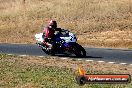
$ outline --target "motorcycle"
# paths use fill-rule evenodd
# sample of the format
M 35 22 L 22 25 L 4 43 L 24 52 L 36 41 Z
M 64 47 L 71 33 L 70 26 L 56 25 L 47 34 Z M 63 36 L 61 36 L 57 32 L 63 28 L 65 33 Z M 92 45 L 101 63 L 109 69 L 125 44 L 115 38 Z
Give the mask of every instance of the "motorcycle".
M 47 39 L 45 40 L 47 41 L 43 42 L 44 41 L 44 37 L 43 33 L 41 33 L 35 34 L 35 38 L 37 42 L 35 43 L 40 47 L 41 47 L 42 50 L 47 54 L 52 55 L 59 54 L 63 54 L 68 55 L 68 56 L 73 54 L 77 56 L 78 57 L 84 57 L 86 56 L 86 52 L 84 48 L 79 44 L 77 43 L 77 39 L 75 35 L 68 30 L 64 29 L 60 32 L 57 32 L 55 35 L 55 41 L 50 40 L 52 39 Z M 54 48 L 55 49 L 48 50 L 50 45 L 51 47 L 53 44 Z M 51 43 L 48 43 L 49 41 Z M 48 47 L 47 45 L 48 44 Z

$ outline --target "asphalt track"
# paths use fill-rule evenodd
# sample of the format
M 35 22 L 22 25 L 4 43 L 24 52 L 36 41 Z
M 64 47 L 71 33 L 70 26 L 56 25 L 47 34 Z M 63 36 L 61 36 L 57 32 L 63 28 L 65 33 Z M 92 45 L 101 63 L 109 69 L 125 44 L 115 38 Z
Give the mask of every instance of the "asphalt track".
M 73 57 L 76 59 L 83 59 L 87 61 L 94 60 L 94 61 L 103 62 L 114 63 L 127 64 L 131 64 L 132 66 L 132 50 L 130 49 L 118 49 L 102 48 L 91 48 L 85 47 L 86 53 L 87 51 L 87 56 L 84 58 L 77 58 Z M 37 45 L 29 44 L 0 44 L 0 53 L 8 54 L 23 55 L 27 55 L 42 56 L 47 56 Z M 72 56 L 67 57 L 70 58 L 74 56 Z M 64 57 L 63 55 L 62 57 Z

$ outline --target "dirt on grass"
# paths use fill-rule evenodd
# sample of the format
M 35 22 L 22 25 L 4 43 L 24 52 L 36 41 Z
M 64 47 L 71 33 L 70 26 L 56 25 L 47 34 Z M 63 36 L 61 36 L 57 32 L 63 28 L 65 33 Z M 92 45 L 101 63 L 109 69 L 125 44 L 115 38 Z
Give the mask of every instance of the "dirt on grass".
M 56 87 L 60 87 L 77 88 L 81 88 L 76 82 L 75 77 L 79 75 L 79 71 L 78 70 L 80 67 L 84 69 L 85 70 L 87 74 L 128 74 L 132 75 L 132 65 L 125 65 L 115 64 L 105 63 L 101 62 L 101 63 L 94 61 L 76 60 L 78 59 L 73 58 L 69 58 L 67 59 L 63 57 L 58 57 L 54 56 L 50 57 L 44 57 L 28 56 L 24 57 L 20 56 L 15 56 L 3 55 L 4 54 L 0 55 L 0 68 L 1 72 L 0 77 L 0 87 L 15 88 L 38 88 L 43 87 L 47 88 Z M 130 83 L 126 84 L 90 84 L 82 86 L 81 87 L 83 88 L 127 88 L 131 87 L 132 84 Z
M 78 38 L 80 41 L 78 42 L 85 45 L 85 46 L 89 45 L 98 47 L 106 47 L 117 48 L 115 47 L 122 48 L 131 48 L 132 46 L 132 31 L 126 31 L 116 30 L 116 29 L 112 31 L 100 32 L 96 32 L 85 34 L 79 35 Z
M 20 60 L 18 61 L 21 62 L 22 65 L 23 63 L 33 65 L 34 63 L 37 67 L 37 65 L 47 66 L 51 67 L 50 66 L 54 67 L 63 68 L 68 68 L 73 70 L 74 71 L 78 72 L 78 70 L 81 66 L 82 67 L 87 71 L 87 70 L 92 71 L 89 73 L 95 73 L 95 74 L 99 72 L 103 72 L 104 74 L 107 73 L 105 74 L 109 73 L 122 74 L 128 74 L 132 75 L 132 66 L 130 65 L 128 65 L 115 64 L 100 62 L 92 61 L 88 61 L 82 60 L 80 61 L 74 58 L 69 58 L 65 59 L 64 57 L 38 57 L 34 56 L 20 57 L 18 56 L 16 57 L 17 56 L 13 57 L 7 60 L 10 61 L 11 61 L 11 62 L 16 60 Z
M 116 47 L 131 48 L 132 46 L 132 1 L 130 0 L 99 0 L 68 0 L 15 0 L 0 0 L 0 43 L 33 43 L 35 42 L 34 37 L 35 33 L 43 32 L 42 31 L 42 27 L 47 24 L 50 19 L 55 19 L 58 23 L 58 27 L 60 27 L 68 29 L 77 35 L 78 39 L 78 42 L 82 44 L 87 46 L 106 47 Z

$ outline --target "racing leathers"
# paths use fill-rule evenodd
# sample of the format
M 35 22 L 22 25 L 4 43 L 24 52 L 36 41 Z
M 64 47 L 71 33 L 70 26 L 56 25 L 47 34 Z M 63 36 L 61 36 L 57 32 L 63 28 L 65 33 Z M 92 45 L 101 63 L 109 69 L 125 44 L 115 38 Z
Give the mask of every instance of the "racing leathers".
M 61 28 L 58 28 L 54 29 L 49 27 L 45 27 L 43 30 L 43 34 L 44 38 L 43 36 L 44 40 L 43 43 L 47 46 L 47 50 L 52 50 L 54 48 L 55 36 L 55 31 L 61 31 Z

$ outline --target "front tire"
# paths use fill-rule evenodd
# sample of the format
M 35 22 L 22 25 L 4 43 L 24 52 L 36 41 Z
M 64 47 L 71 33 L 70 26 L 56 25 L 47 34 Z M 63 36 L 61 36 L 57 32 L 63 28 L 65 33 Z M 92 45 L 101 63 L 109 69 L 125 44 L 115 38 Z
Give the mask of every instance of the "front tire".
M 45 49 L 41 49 L 47 54 L 52 56 L 56 56 L 55 55 L 54 51 L 46 51 Z
M 73 50 L 74 54 L 78 57 L 86 57 L 86 52 L 84 48 L 80 45 L 76 43 L 73 48 Z

